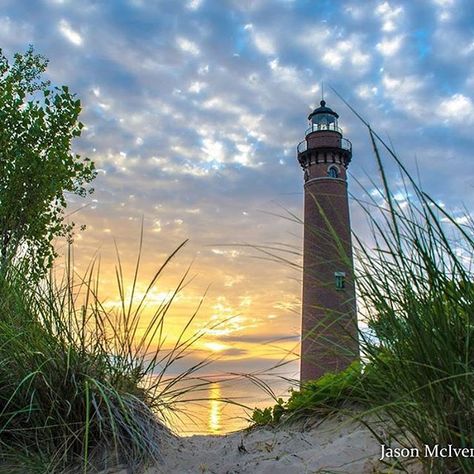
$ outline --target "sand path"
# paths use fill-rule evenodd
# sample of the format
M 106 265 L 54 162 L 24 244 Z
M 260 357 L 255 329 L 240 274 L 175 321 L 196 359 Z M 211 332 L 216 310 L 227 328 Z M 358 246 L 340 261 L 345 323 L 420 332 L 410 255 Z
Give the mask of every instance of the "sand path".
M 147 474 L 238 474 L 242 473 L 259 474 L 350 473 L 376 473 L 384 470 L 378 460 L 380 456 L 380 445 L 365 426 L 359 423 L 340 417 L 333 417 L 309 428 L 301 424 L 290 427 L 270 429 L 258 429 L 248 432 L 237 432 L 222 436 L 195 436 L 183 438 L 174 437 L 165 440 L 162 445 L 164 462 L 155 468 L 147 470 Z

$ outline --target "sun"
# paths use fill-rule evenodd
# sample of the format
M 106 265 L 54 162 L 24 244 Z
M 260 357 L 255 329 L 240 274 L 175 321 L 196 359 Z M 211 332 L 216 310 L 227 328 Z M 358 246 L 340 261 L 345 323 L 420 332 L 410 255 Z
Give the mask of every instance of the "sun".
M 220 352 L 225 350 L 229 348 L 227 345 L 216 342 L 206 342 L 204 345 L 206 348 L 214 352 Z

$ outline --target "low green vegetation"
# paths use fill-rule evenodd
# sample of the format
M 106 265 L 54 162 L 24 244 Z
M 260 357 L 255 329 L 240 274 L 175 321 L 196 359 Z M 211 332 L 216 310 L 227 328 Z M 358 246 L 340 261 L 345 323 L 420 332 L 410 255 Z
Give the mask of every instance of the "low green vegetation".
M 381 185 L 376 191 L 363 190 L 370 201 L 360 203 L 367 214 L 372 233 L 372 243 L 363 242 L 355 236 L 356 273 L 358 289 L 358 304 L 364 329 L 360 333 L 362 365 L 355 364 L 339 374 L 328 374 L 292 392 L 287 402 L 280 401 L 272 408 L 253 411 L 253 421 L 258 424 L 276 423 L 301 417 L 315 417 L 350 408 L 353 415 L 365 420 L 382 443 L 388 444 L 392 439 L 406 447 L 419 447 L 424 453 L 424 445 L 452 446 L 461 448 L 474 446 L 474 287 L 472 267 L 474 261 L 474 224 L 468 214 L 453 216 L 423 192 L 405 169 L 391 149 L 368 128 L 381 174 Z M 421 458 L 428 471 L 437 473 L 456 472 L 470 473 L 474 471 L 474 458 L 428 458 Z M 386 166 L 382 162 L 380 142 L 400 170 L 404 188 L 394 191 L 385 172 Z M 382 421 L 386 435 L 382 437 L 374 426 Z
M 173 347 L 164 348 L 164 327 L 167 312 L 184 281 L 179 284 L 172 295 L 157 308 L 144 321 L 142 317 L 147 295 L 138 301 L 133 301 L 138 265 L 129 300 L 124 298 L 125 285 L 120 264 L 117 268 L 117 281 L 121 304 L 114 308 L 104 306 L 98 291 L 99 274 L 92 265 L 86 277 L 80 280 L 68 271 L 61 282 L 52 276 L 36 284 L 24 278 L 22 271 L 10 269 L 8 279 L 0 274 L 0 472 L 21 473 L 90 472 L 122 464 L 134 469 L 160 460 L 160 438 L 167 429 L 164 425 L 171 407 L 174 411 L 183 391 L 178 382 L 206 364 L 205 360 L 171 379 L 165 376 L 175 361 L 185 356 L 188 348 L 199 338 L 199 334 L 186 335 L 187 325 Z M 147 292 L 154 286 L 168 263 L 169 258 L 153 277 Z M 184 392 L 197 388 L 190 382 Z
M 338 373 L 328 373 L 316 380 L 307 382 L 300 390 L 291 389 L 289 398 L 285 401 L 280 398 L 274 406 L 261 409 L 255 409 L 252 414 L 252 421 L 258 425 L 276 424 L 282 421 L 293 421 L 312 416 L 323 416 L 353 405 L 356 400 L 360 403 L 364 403 L 361 395 L 363 375 L 360 363 L 356 360 L 346 369 Z

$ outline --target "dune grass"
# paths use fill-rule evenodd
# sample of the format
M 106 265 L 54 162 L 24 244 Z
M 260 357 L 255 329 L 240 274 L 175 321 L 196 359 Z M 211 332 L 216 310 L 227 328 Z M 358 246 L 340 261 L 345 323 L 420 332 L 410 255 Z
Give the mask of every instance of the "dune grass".
M 127 289 L 119 258 L 116 270 L 117 285 L 121 306 L 114 309 L 104 306 L 99 294 L 100 263 L 94 260 L 83 279 L 73 273 L 71 260 L 62 279 L 52 274 L 39 284 L 32 284 L 20 268 L 10 268 L 0 275 L 0 472 L 17 473 L 93 472 L 113 466 L 125 465 L 134 472 L 148 464 L 160 461 L 160 440 L 167 429 L 163 423 L 168 415 L 176 411 L 176 405 L 184 394 L 189 400 L 189 390 L 198 389 L 207 382 L 197 379 L 183 390 L 178 383 L 210 362 L 206 359 L 170 379 L 167 375 L 174 362 L 183 357 L 202 334 L 188 331 L 195 314 L 191 316 L 174 345 L 165 349 L 164 325 L 169 308 L 186 281 L 185 274 L 169 298 L 153 311 L 144 328 L 141 318 L 149 292 L 157 282 L 171 260 L 185 243 L 184 241 L 166 260 L 153 277 L 144 296 L 138 302 L 134 297 L 139 272 L 141 248 L 131 284 Z
M 360 332 L 361 364 L 355 364 L 339 374 L 328 374 L 292 392 L 288 401 L 267 409 L 253 411 L 253 421 L 262 424 L 323 415 L 348 408 L 368 425 L 380 442 L 389 445 L 393 441 L 407 447 L 418 447 L 424 454 L 424 445 L 435 446 L 474 447 L 474 284 L 472 268 L 474 261 L 474 225 L 469 214 L 454 217 L 428 195 L 410 175 L 392 149 L 366 123 L 380 173 L 380 185 L 372 181 L 370 189 L 362 189 L 368 200 L 357 200 L 366 213 L 372 235 L 370 244 L 353 235 L 359 314 L 362 323 Z M 428 473 L 474 472 L 474 458 L 422 458 Z M 397 165 L 403 185 L 395 189 L 387 173 L 382 151 Z M 403 465 L 395 460 L 389 465 L 404 469 Z M 378 429 L 383 421 L 384 435 Z
M 368 326 L 374 337 L 367 337 L 367 332 L 361 334 L 362 353 L 375 377 L 368 377 L 366 396 L 372 406 L 382 407 L 395 429 L 389 434 L 404 446 L 418 446 L 423 451 L 424 445 L 435 446 L 474 447 L 474 283 L 472 269 L 474 261 L 474 225 L 468 214 L 454 217 L 424 192 L 406 170 L 394 152 L 369 129 L 375 155 L 381 171 L 382 185 L 371 203 L 364 204 L 373 230 L 375 248 L 367 248 L 357 238 L 358 286 L 360 300 Z M 421 458 L 431 472 L 474 472 L 474 458 Z M 399 167 L 404 186 L 396 197 L 385 173 L 378 141 Z

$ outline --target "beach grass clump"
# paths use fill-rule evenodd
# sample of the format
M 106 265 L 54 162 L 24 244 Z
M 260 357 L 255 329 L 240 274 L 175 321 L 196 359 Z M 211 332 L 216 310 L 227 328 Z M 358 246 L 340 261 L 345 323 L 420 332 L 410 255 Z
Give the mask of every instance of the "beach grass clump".
M 404 446 L 420 448 L 420 453 L 426 453 L 426 446 L 474 448 L 474 280 L 472 271 L 474 260 L 474 225 L 468 213 L 453 215 L 424 192 L 404 167 L 394 152 L 369 128 L 375 155 L 381 171 L 381 186 L 368 194 L 373 200 L 362 204 L 372 229 L 373 245 L 367 245 L 357 238 L 356 254 L 359 307 L 369 330 L 360 333 L 362 356 L 373 376 L 366 378 L 365 396 L 372 407 L 376 407 L 380 417 L 390 416 L 388 436 Z M 421 456 L 421 460 L 431 472 L 474 472 L 474 457 L 439 457 Z M 379 142 L 398 166 L 403 186 L 395 191 L 384 169 Z
M 117 267 L 117 281 L 121 304 L 112 310 L 99 297 L 99 270 L 92 264 L 85 278 L 77 279 L 70 264 L 62 280 L 53 275 L 37 284 L 32 283 L 21 269 L 10 268 L 0 274 L 0 472 L 93 472 L 113 466 L 125 465 L 134 472 L 148 463 L 160 461 L 160 439 L 169 434 L 163 423 L 167 413 L 182 394 L 176 383 L 204 365 L 206 360 L 171 379 L 164 376 L 177 359 L 183 357 L 200 334 L 186 335 L 191 318 L 175 344 L 165 350 L 163 330 L 167 312 L 185 280 L 185 276 L 170 296 L 143 322 L 142 317 L 147 295 L 181 245 L 156 272 L 144 296 L 137 302 L 133 297 L 137 281 L 139 258 L 131 287 L 126 288 L 120 261 Z M 126 292 L 132 294 L 127 301 Z
M 404 166 L 394 151 L 366 123 L 380 174 L 380 185 L 371 177 L 369 187 L 362 185 L 363 197 L 356 200 L 366 214 L 371 232 L 368 240 L 353 236 L 359 315 L 361 363 L 337 374 L 327 374 L 291 393 L 289 400 L 264 409 L 253 411 L 253 422 L 259 424 L 277 423 L 292 418 L 315 418 L 339 411 L 350 412 L 365 423 L 382 444 L 418 449 L 421 461 L 429 472 L 440 473 L 455 472 L 474 473 L 474 456 L 430 456 L 434 448 L 474 448 L 474 221 L 468 212 L 450 212 L 426 193 Z M 394 459 L 388 465 L 403 469 L 403 465 Z M 397 174 L 387 174 L 394 164 Z

